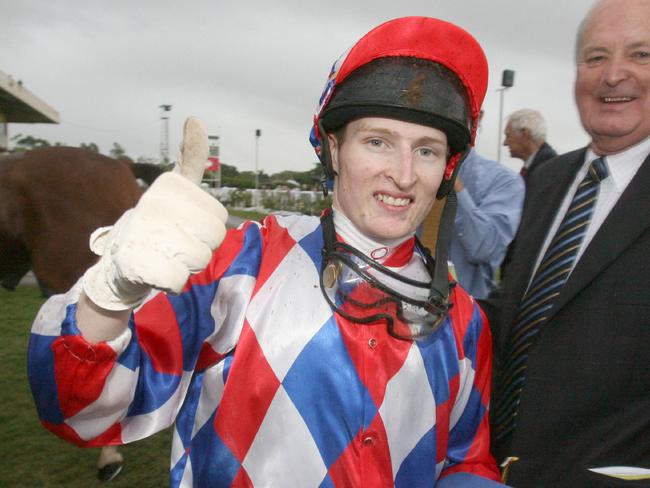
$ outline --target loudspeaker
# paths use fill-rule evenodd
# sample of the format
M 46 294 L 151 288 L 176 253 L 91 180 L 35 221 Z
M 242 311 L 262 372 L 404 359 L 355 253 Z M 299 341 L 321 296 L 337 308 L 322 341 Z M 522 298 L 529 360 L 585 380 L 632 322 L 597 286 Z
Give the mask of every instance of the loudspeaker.
M 514 84 L 514 78 L 515 72 L 512 70 L 505 69 L 507 70 L 503 70 L 502 75 L 502 86 L 505 87 L 512 87 Z

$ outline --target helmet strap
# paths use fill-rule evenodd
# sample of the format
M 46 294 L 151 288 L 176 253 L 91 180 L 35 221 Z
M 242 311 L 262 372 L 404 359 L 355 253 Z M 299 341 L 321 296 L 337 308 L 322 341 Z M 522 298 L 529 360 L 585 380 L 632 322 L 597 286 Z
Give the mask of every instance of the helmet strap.
M 319 119 L 317 123 L 318 132 L 321 140 L 321 147 L 319 156 L 324 172 L 321 182 L 321 187 L 324 197 L 328 197 L 329 191 L 328 182 L 334 180 L 334 175 L 335 175 L 332 164 L 330 147 L 329 146 L 328 134 L 325 130 L 321 120 Z
M 432 276 L 431 290 L 430 292 L 433 298 L 436 294 L 439 301 L 446 303 L 449 296 L 450 288 L 456 285 L 454 283 L 450 284 L 448 270 L 448 252 L 451 234 L 454 225 L 457 203 L 456 195 L 452 183 L 452 188 L 448 193 L 446 202 L 441 215 L 436 243 L 435 256 L 435 264 L 434 269 L 429 269 Z M 432 260 L 426 260 L 428 264 Z
M 323 125 L 322 120 L 319 119 L 317 123 L 318 131 L 321 141 L 321 145 L 319 158 L 324 167 L 324 173 L 326 179 L 334 179 L 334 171 L 332 165 L 331 154 L 329 144 L 328 135 Z
M 449 194 L 451 190 L 453 190 L 455 180 L 461 166 L 461 165 L 469 154 L 470 148 L 465 151 L 458 156 L 458 161 L 455 166 L 449 178 L 448 179 L 444 179 L 438 189 L 436 197 L 439 201 Z

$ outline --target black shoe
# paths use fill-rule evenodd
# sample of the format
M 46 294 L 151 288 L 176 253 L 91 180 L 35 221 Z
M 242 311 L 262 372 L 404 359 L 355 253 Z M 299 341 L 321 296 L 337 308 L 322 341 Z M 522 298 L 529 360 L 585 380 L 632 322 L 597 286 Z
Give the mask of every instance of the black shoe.
M 122 470 L 123 466 L 119 461 L 118 463 L 111 463 L 98 470 L 97 476 L 100 481 L 109 481 L 117 477 Z

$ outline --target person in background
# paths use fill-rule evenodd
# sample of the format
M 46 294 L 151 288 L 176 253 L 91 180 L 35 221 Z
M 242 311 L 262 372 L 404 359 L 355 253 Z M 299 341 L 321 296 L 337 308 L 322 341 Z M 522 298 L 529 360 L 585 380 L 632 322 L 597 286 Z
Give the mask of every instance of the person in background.
M 492 358 L 490 331 L 476 302 L 460 287 L 449 282 L 445 249 L 436 249 L 436 260 L 414 235 L 437 197 L 443 199 L 453 186 L 454 169 L 473 142 L 487 83 L 487 62 L 479 43 L 463 29 L 444 21 L 423 17 L 406 17 L 386 22 L 369 32 L 333 65 L 313 123 L 311 140 L 333 185 L 333 204 L 320 216 L 269 216 L 262 222 L 250 221 L 226 232 L 227 211 L 198 186 L 207 156 L 207 131 L 196 118 L 186 121 L 181 157 L 174 170 L 159 177 L 135 206 L 110 227 L 96 230 L 90 246 L 102 257 L 67 294 L 53 297 L 43 306 L 34 324 L 29 349 L 29 379 L 42 423 L 58 435 L 81 446 L 131 442 L 174 424 L 170 486 L 399 486 L 498 487 L 499 472 L 490 453 L 488 408 Z M 439 234 L 452 232 L 454 199 L 451 195 Z
M 118 450 L 116 446 L 103 446 L 100 450 L 100 454 L 97 461 L 97 476 L 100 481 L 110 481 L 116 478 L 121 472 L 123 468 L 123 455 Z
M 529 179 L 531 172 L 538 168 L 546 161 L 556 156 L 556 152 L 546 141 L 546 124 L 542 116 L 538 111 L 530 109 L 520 109 L 509 116 L 506 123 L 504 145 L 509 147 L 511 157 L 522 159 L 524 163 L 520 170 L 520 174 L 526 183 Z M 509 245 L 500 265 L 500 275 L 501 279 L 505 278 L 512 256 L 513 249 L 515 242 L 513 241 Z
M 483 303 L 494 331 L 496 377 L 491 413 L 494 450 L 499 462 L 510 462 L 508 481 L 518 487 L 650 487 L 650 242 L 650 19 L 650 0 L 601 0 L 594 4 L 577 30 L 575 98 L 583 127 L 592 138 L 588 146 L 551 159 L 531 174 L 522 219 L 512 257 L 502 288 Z
M 525 192 L 525 187 L 521 177 L 511 170 L 495 161 L 482 157 L 472 148 L 460 168 L 454 187 L 459 202 L 450 246 L 449 257 L 454 266 L 457 280 L 466 291 L 477 298 L 485 298 L 496 287 L 497 271 L 516 232 L 520 221 Z
M 546 141 L 547 135 L 546 123 L 540 112 L 530 109 L 521 109 L 514 112 L 508 117 L 504 133 L 505 137 L 503 144 L 509 148 L 511 157 L 520 159 L 524 162 L 519 174 L 528 182 L 530 172 L 536 169 L 544 162 L 558 154 Z

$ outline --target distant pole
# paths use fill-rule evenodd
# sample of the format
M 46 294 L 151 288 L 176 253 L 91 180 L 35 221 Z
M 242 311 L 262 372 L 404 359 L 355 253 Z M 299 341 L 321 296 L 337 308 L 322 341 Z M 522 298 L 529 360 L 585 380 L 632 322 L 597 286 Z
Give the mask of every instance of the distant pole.
M 172 110 L 172 105 L 160 105 L 159 107 L 161 110 L 161 129 L 160 152 L 160 158 L 162 164 L 169 164 L 169 117 L 167 114 Z
M 256 128 L 255 135 L 255 189 L 257 190 L 259 186 L 259 159 L 258 161 L 259 155 L 259 139 L 261 135 L 261 130 Z
M 500 104 L 498 132 L 498 152 L 497 161 L 501 162 L 501 149 L 502 145 L 501 140 L 502 133 L 503 111 L 503 106 L 504 94 L 505 90 L 506 90 L 514 85 L 514 77 L 515 71 L 507 69 L 502 71 L 502 87 L 497 91 L 500 91 Z
M 215 135 L 208 135 L 209 147 L 209 158 L 211 170 L 210 172 L 212 177 L 212 181 L 215 187 L 220 188 L 221 186 L 221 173 L 220 150 L 219 136 Z

